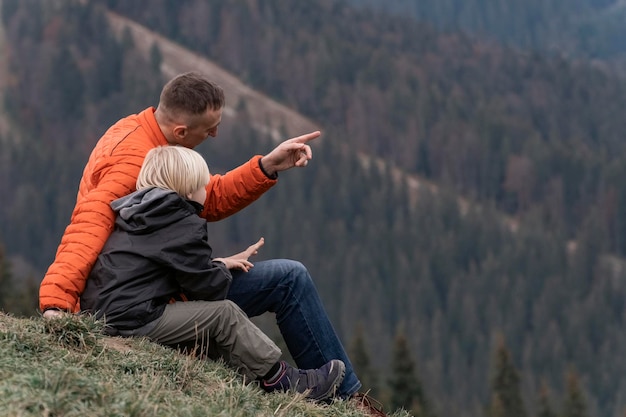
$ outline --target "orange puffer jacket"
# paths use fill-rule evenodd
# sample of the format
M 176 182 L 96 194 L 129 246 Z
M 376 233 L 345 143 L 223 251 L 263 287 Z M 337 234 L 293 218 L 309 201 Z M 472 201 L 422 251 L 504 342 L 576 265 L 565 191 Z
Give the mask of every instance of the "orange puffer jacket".
M 154 117 L 154 108 L 148 108 L 139 114 L 126 117 L 111 127 L 97 143 L 84 170 L 71 220 L 65 231 L 53 262 L 41 283 L 39 297 L 41 310 L 56 308 L 73 312 L 80 311 L 79 298 L 84 288 L 89 272 L 113 229 L 115 216 L 109 205 L 112 201 L 134 191 L 137 177 L 146 154 L 151 148 L 168 144 Z M 259 163 L 260 156 L 255 156 L 246 163 L 223 175 L 212 175 L 207 190 L 207 199 L 201 216 L 210 221 L 222 219 L 244 208 L 259 197 L 276 183 L 261 171 Z

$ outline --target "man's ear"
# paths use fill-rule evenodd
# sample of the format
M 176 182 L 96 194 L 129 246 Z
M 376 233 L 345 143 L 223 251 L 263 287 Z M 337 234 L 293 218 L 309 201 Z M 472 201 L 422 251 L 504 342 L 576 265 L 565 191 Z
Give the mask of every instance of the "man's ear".
M 187 127 L 184 125 L 178 125 L 173 128 L 173 132 L 174 136 L 177 140 L 180 140 L 185 138 L 188 132 Z

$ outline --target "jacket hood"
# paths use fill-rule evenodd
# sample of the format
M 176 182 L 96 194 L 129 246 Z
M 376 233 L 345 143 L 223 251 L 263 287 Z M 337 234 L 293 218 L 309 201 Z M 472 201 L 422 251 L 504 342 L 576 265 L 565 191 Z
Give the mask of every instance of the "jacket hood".
M 130 233 L 140 234 L 149 233 L 180 220 L 192 214 L 198 214 L 203 208 L 202 204 L 184 199 L 174 191 L 157 188 L 148 188 L 136 191 L 126 196 L 113 201 L 110 206 L 116 214 L 116 226 Z

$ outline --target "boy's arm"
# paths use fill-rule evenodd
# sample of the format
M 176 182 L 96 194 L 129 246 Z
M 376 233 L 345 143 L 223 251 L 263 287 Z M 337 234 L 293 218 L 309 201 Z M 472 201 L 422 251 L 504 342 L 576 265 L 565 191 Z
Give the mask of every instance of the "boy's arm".
M 250 257 L 258 254 L 258 250 L 264 245 L 264 239 L 262 236 L 257 242 L 251 245 L 245 250 L 241 252 L 231 256 L 223 258 L 215 258 L 212 260 L 224 263 L 228 269 L 239 269 L 245 272 L 249 272 L 247 271 L 254 266 L 249 260 Z
M 165 270 L 177 271 L 174 275 L 180 289 L 189 299 L 210 301 L 225 299 L 232 281 L 232 276 L 228 268 L 224 263 L 212 259 L 212 249 L 208 242 L 207 222 L 194 215 L 184 222 L 180 222 L 169 240 L 160 244 L 159 260 Z
M 197 300 L 212 301 L 225 299 L 232 282 L 232 275 L 225 264 L 221 262 L 210 262 L 208 266 L 201 270 L 179 272 L 177 275 L 177 280 L 183 293 L 191 300 Z
M 98 186 L 78 198 L 70 223 L 65 231 L 53 262 L 42 281 L 39 294 L 40 308 L 42 312 L 53 307 L 64 311 L 75 312 L 79 310 L 79 299 L 84 287 L 89 273 L 113 228 L 115 216 L 109 204 L 115 199 L 126 195 L 134 190 L 137 176 L 145 155 L 144 151 L 137 150 L 126 154 L 122 157 L 109 158 L 105 166 L 94 173 L 99 177 Z
M 246 272 L 254 266 L 248 259 L 252 256 L 257 254 L 259 249 L 264 243 L 264 238 L 251 245 L 245 250 L 235 255 L 224 258 L 211 258 L 212 249 L 206 242 L 206 226 L 201 229 L 201 238 L 186 247 L 184 251 L 184 265 L 173 265 L 175 269 L 181 271 L 177 278 L 180 286 L 184 293 L 192 299 L 210 300 L 225 299 L 232 281 L 231 269 L 239 269 Z

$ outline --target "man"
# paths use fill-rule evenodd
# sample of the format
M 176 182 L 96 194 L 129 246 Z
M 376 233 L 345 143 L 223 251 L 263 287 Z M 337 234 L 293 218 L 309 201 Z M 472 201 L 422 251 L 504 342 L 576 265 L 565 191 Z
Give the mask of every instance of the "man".
M 109 204 L 114 200 L 132 193 L 144 158 L 150 149 L 167 144 L 193 148 L 208 138 L 217 136 L 225 101 L 222 89 L 196 73 L 185 73 L 174 78 L 163 87 L 158 106 L 124 118 L 112 126 L 97 143 L 84 170 L 71 220 L 63 236 L 54 261 L 47 271 L 40 288 L 40 306 L 44 317 L 51 318 L 67 312 L 80 312 L 79 300 L 88 276 L 114 225 L 115 216 Z M 356 393 L 361 386 L 343 347 L 327 316 L 311 277 L 303 264 L 289 260 L 270 260 L 256 263 L 249 271 L 232 271 L 233 279 L 227 298 L 234 302 L 251 318 L 269 311 L 275 313 L 278 325 L 292 357 L 301 369 L 316 369 L 335 358 L 345 362 L 345 377 L 338 391 L 339 396 L 346 398 Z M 296 167 L 305 167 L 313 155 L 308 143 L 321 135 L 316 131 L 284 141 L 265 156 L 256 155 L 239 167 L 223 175 L 213 175 L 206 189 L 207 195 L 201 216 L 209 221 L 216 221 L 235 213 L 253 202 L 277 182 L 278 173 Z

